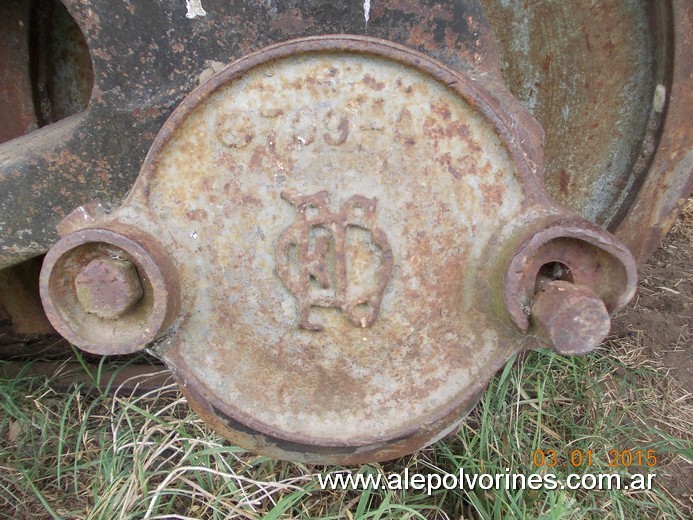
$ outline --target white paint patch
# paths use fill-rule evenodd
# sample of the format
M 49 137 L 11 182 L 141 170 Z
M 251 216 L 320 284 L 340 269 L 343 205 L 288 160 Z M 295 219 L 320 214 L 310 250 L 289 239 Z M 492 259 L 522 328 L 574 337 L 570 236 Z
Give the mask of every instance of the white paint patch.
M 369 20 L 370 12 L 370 0 L 364 0 L 363 6 L 364 12 L 364 18 L 367 26 Z
M 186 4 L 187 12 L 186 17 L 190 19 L 194 18 L 198 16 L 206 16 L 206 12 L 203 8 L 201 4 L 201 0 L 186 0 Z
M 570 115 L 570 106 L 567 104 L 565 104 L 562 108 L 562 114 L 565 120 L 569 119 Z
M 666 87 L 662 84 L 657 84 L 654 95 L 653 106 L 655 112 L 660 113 L 663 111 L 666 100 Z

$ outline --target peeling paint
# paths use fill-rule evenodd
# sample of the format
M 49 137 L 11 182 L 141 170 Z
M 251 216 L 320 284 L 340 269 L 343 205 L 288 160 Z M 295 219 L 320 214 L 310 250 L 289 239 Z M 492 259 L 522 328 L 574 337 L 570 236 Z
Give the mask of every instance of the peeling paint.
M 225 64 L 221 62 L 212 60 L 207 60 L 205 63 L 206 67 L 200 74 L 198 78 L 198 84 L 202 84 L 210 78 L 216 73 L 222 70 L 225 66 Z

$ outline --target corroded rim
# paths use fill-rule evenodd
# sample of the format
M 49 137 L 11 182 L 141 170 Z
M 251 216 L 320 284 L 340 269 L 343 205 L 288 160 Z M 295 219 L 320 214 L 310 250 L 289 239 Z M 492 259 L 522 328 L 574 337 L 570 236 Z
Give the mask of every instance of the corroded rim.
M 143 237 L 136 241 L 137 233 L 130 230 L 128 236 L 108 229 L 85 229 L 70 234 L 58 241 L 45 257 L 40 277 L 40 294 L 46 314 L 57 331 L 70 342 L 82 349 L 95 354 L 116 355 L 133 353 L 143 349 L 170 323 L 178 307 L 178 292 L 174 269 L 166 269 L 167 260 L 157 246 Z M 101 253 L 92 249 L 102 246 L 122 252 L 135 267 L 142 282 L 144 298 L 148 303 L 136 306 L 128 320 L 128 331 L 114 332 L 113 321 L 91 317 L 76 303 L 74 295 L 74 270 L 65 269 L 65 262 L 72 262 L 80 265 Z
M 384 439 L 372 439 L 361 444 L 342 443 L 326 440 L 317 442 L 313 439 L 293 439 L 277 436 L 274 432 L 257 429 L 220 412 L 213 399 L 203 391 L 193 378 L 189 380 L 178 371 L 177 357 L 167 361 L 191 407 L 210 425 L 233 443 L 255 450 L 273 458 L 318 464 L 361 464 L 370 462 L 390 460 L 413 452 L 435 442 L 452 431 L 474 408 L 486 389 L 489 381 L 475 383 L 464 402 L 459 402 L 435 419 L 424 424 L 410 432 Z M 492 366 L 493 373 L 500 370 L 507 360 L 501 360 Z

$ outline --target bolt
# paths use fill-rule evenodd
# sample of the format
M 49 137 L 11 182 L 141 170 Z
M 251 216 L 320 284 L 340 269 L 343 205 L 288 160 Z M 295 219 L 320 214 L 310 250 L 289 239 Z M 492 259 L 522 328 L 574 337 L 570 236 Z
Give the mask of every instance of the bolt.
M 139 277 L 135 268 L 130 262 L 108 257 L 101 257 L 93 260 L 83 267 L 75 279 L 76 296 L 84 311 L 103 319 L 114 320 L 122 316 L 136 304 L 143 296 L 142 286 Z
M 557 280 L 542 284 L 540 291 L 536 294 L 531 310 L 531 318 L 538 335 L 549 340 L 557 352 L 567 355 L 588 353 L 603 341 L 610 329 L 610 319 L 609 314 L 602 300 L 588 287 Z

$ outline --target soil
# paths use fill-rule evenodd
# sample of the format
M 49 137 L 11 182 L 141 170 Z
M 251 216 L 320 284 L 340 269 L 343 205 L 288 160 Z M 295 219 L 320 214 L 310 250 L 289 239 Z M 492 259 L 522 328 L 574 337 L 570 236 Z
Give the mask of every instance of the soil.
M 643 353 L 661 367 L 684 388 L 687 394 L 693 394 L 693 332 L 691 328 L 693 321 L 693 267 L 691 263 L 693 256 L 693 203 L 689 202 L 688 206 L 662 244 L 639 272 L 639 282 L 637 296 L 612 322 L 612 335 L 627 340 L 637 339 L 644 349 Z
M 659 386 L 670 386 L 678 389 L 673 393 L 663 390 L 665 402 L 661 402 L 662 410 L 669 409 L 672 402 L 681 402 L 679 409 L 683 413 L 667 417 L 668 425 L 649 417 L 642 417 L 643 421 L 666 430 L 675 423 L 682 431 L 693 432 L 693 330 L 693 264 L 693 200 L 692 198 L 663 242 L 639 273 L 638 293 L 634 299 L 612 322 L 611 338 L 632 349 L 641 348 L 639 356 L 665 374 Z M 666 489 L 688 512 L 683 514 L 693 515 L 693 463 L 682 456 L 669 457 L 664 467 L 659 467 L 658 473 Z

